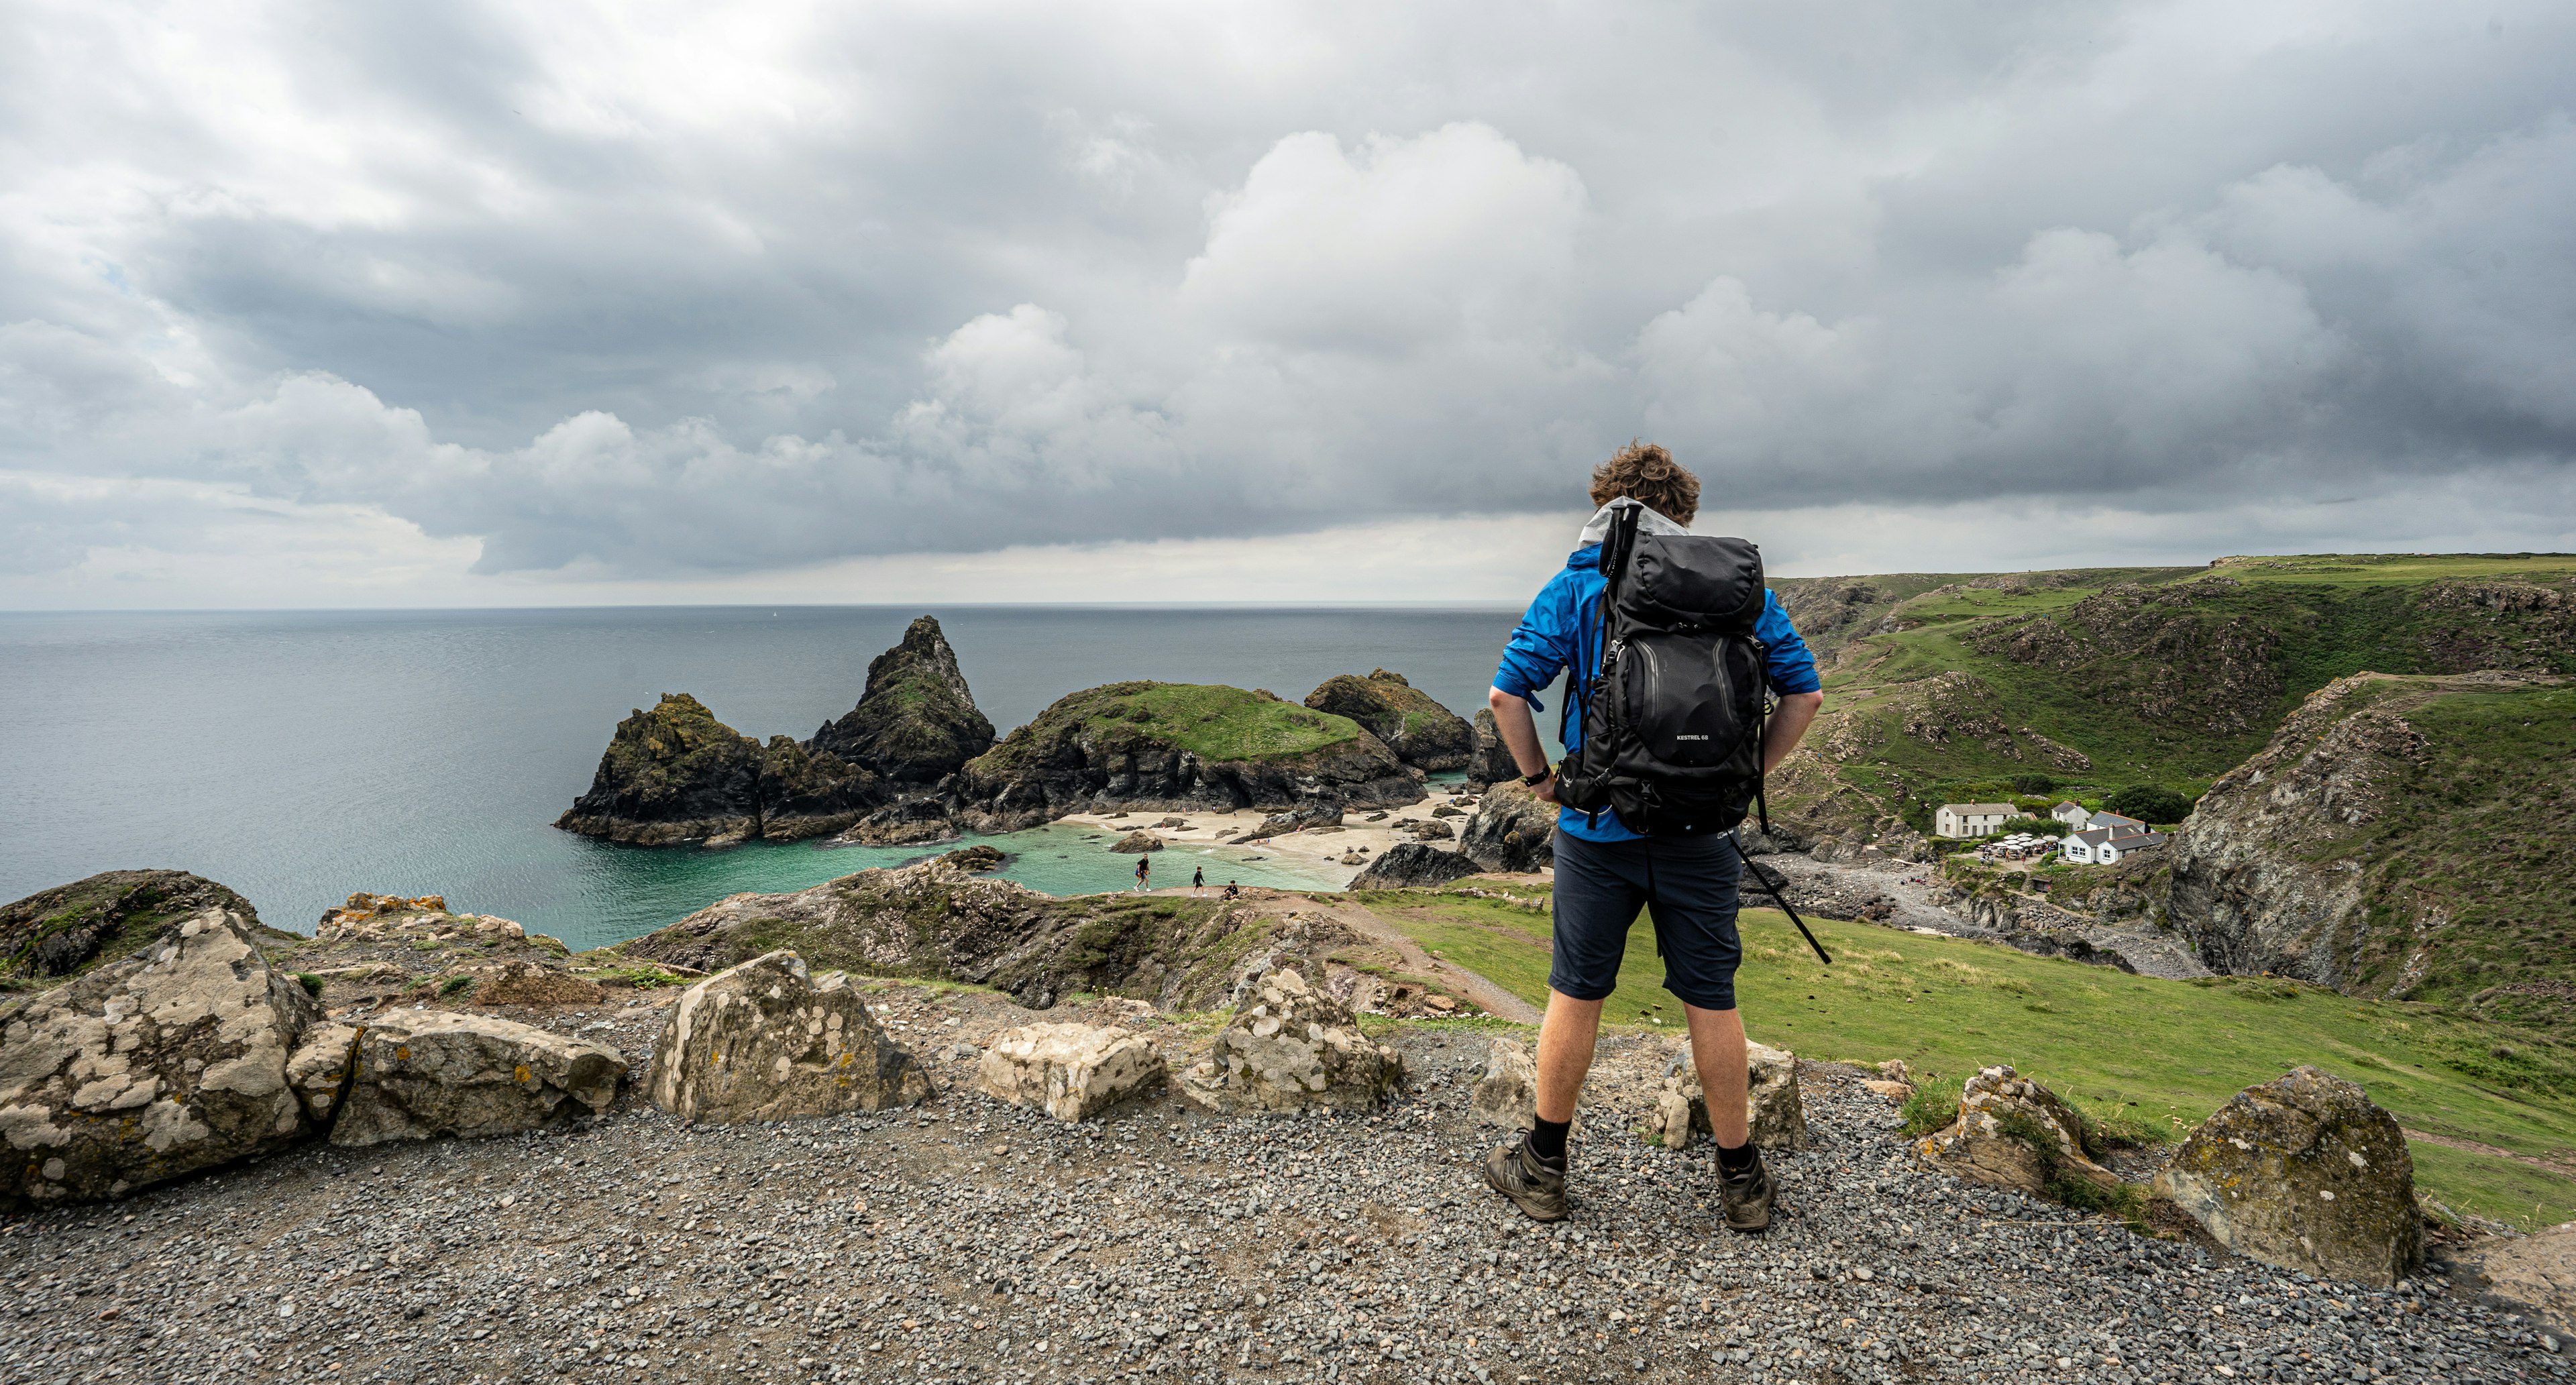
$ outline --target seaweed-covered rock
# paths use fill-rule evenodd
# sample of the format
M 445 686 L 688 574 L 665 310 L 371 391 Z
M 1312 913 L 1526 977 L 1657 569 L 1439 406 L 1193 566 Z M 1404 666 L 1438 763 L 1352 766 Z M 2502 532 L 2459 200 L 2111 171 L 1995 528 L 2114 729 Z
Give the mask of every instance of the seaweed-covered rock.
M 1797 1152 L 1806 1149 L 1808 1133 L 1797 1077 L 1794 1053 L 1749 1041 L 1747 1045 L 1748 1073 L 1747 1114 L 1750 1142 L 1757 1147 L 1778 1152 Z M 1688 1147 L 1695 1137 L 1712 1135 L 1703 1087 L 1686 1053 L 1667 1075 L 1658 1096 L 1656 1127 L 1666 1148 L 1678 1150 Z
M 2107 1192 L 2120 1180 L 2086 1156 L 2079 1116 L 2044 1086 L 2017 1073 L 2010 1065 L 1984 1068 L 1964 1083 L 1958 1117 L 1951 1126 L 1920 1141 L 1916 1152 L 1930 1164 L 1963 1179 L 2020 1192 L 2064 1197 L 2064 1181 L 2077 1181 Z
M 1349 883 L 1350 889 L 1387 889 L 1435 886 L 1478 873 L 1481 868 L 1469 857 L 1417 842 L 1397 844 L 1379 857 Z
M 352 1147 L 444 1136 L 484 1137 L 535 1130 L 606 1111 L 625 1075 L 625 1061 L 617 1051 L 597 1043 L 492 1016 L 441 1011 L 397 1010 L 360 1028 L 334 1022 L 316 1027 L 293 1056 L 291 1078 L 317 1116 L 329 1116 L 331 1144 Z
M 120 959 L 151 942 L 172 924 L 209 909 L 228 911 L 242 920 L 255 934 L 274 941 L 292 940 L 295 936 L 260 926 L 253 906 L 229 888 L 190 873 L 172 870 L 109 871 L 36 893 L 0 907 L 0 976 L 42 982 L 75 975 L 99 963 Z
M 1138 1094 L 1158 1089 L 1167 1078 L 1167 1062 L 1149 1039 L 1125 1029 L 1077 1024 L 1043 1024 L 1012 1029 L 995 1038 L 982 1055 L 977 1072 L 977 1087 L 997 1099 L 1068 1122 L 1083 1121 Z
M 936 619 L 926 614 L 911 623 L 901 641 L 871 662 L 863 694 L 853 710 L 818 730 L 809 743 L 814 751 L 829 753 L 898 784 L 933 785 L 994 746 L 995 728 L 976 705 L 953 651 Z
M 785 1120 L 914 1105 L 930 1096 L 930 1082 L 920 1063 L 890 1040 L 845 972 L 812 975 L 796 952 L 780 950 L 762 955 L 691 986 L 674 1005 L 659 1037 L 645 1083 L 653 1103 L 685 1120 L 725 1123 Z
M 1425 771 L 1446 771 L 1468 765 L 1475 735 L 1469 724 L 1396 673 L 1378 668 L 1365 677 L 1341 675 L 1328 679 L 1305 698 L 1305 707 L 1351 719 L 1372 732 L 1404 763 Z
M 1364 1036 L 1347 1006 L 1310 987 L 1297 970 L 1282 968 L 1264 973 L 1204 1054 L 1183 1073 L 1178 1085 L 1183 1097 L 1208 1109 L 1233 1114 L 1273 1114 L 1319 1108 L 1346 1111 L 1374 1111 L 1404 1077 L 1401 1056 Z
M 1551 866 L 1558 805 L 1538 799 L 1533 790 L 1515 779 L 1490 784 L 1463 832 L 1459 833 L 1459 851 L 1477 862 L 1484 870 L 1496 872 L 1530 872 Z
M 98 1200 L 285 1145 L 310 1131 L 311 1120 L 286 1079 L 288 1058 L 320 1010 L 297 982 L 271 970 L 247 921 L 225 909 L 209 909 L 167 928 L 150 945 L 25 1003 L 0 1020 L 0 1203 Z
M 1269 816 L 1249 834 L 1248 839 L 1267 837 L 1317 828 L 1344 825 L 1345 812 L 1341 804 L 1325 802 L 1309 802 Z
M 2386 1286 L 2410 1273 L 2422 1260 L 2421 1221 L 2415 1202 L 2411 1157 L 2399 1125 L 2358 1086 L 2309 1065 L 2238 1093 L 2197 1128 L 2154 1180 L 2154 1193 L 2180 1207 L 2229 1250 L 2269 1264 L 2325 1276 Z

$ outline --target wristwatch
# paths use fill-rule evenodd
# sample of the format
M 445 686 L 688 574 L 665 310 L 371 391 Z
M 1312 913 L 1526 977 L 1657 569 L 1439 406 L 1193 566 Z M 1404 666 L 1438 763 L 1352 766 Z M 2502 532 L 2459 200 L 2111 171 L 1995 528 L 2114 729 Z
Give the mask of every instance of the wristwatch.
M 1522 776 L 1520 781 L 1527 787 L 1534 788 L 1545 781 L 1555 773 L 1554 767 L 1547 767 L 1536 773 Z

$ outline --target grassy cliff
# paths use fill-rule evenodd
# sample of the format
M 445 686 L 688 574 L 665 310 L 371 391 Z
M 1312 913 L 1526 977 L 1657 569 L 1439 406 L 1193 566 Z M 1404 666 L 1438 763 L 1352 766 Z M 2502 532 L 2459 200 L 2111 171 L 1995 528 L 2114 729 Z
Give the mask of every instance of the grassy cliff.
M 1794 611 L 1849 615 L 1817 641 L 1835 652 L 1826 678 L 1831 708 L 1813 740 L 1835 773 L 1785 794 L 1793 808 L 1847 785 L 1900 816 L 1920 817 L 1945 797 L 1990 796 L 2018 776 L 2037 794 L 2154 782 L 2192 795 L 2258 750 L 2308 693 L 2354 672 L 2451 673 L 2491 668 L 2576 673 L 2576 557 L 2555 554 L 2236 558 L 2195 569 L 2100 569 L 1997 575 L 1922 585 L 1934 579 L 1816 579 L 1783 596 Z M 1828 600 L 1835 583 L 1877 583 L 1872 600 Z
M 1213 762 L 1293 759 L 1361 738 L 1365 731 L 1349 718 L 1309 709 L 1265 693 L 1226 686 L 1135 681 L 1104 685 L 1063 697 L 972 765 L 978 773 L 997 778 L 1025 753 L 1075 735 L 1113 751 L 1169 745 Z

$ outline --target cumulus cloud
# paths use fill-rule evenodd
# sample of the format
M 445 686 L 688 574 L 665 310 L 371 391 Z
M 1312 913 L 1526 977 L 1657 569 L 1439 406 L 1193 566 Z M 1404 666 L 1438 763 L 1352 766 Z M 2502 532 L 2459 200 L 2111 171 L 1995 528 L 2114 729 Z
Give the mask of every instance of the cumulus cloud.
M 1633 434 L 1655 435 L 1711 474 L 1712 515 L 1853 567 L 1984 567 L 2074 533 L 2131 559 L 2228 537 L 2327 546 L 2526 545 L 2565 535 L 2576 432 L 2576 128 L 2567 111 L 2576 19 L 2537 3 L 2466 17 L 2403 5 L 2308 13 L 2144 2 L 2083 9 L 1853 0 L 1767 12 L 1150 5 L 1090 14 L 1010 1 L 932 9 L 502 7 L 353 11 L 272 0 L 160 19 L 38 0 L 0 26 L 0 571 L 59 596 L 227 544 L 346 556 L 331 529 L 485 578 L 713 591 L 931 554 L 1119 554 L 1194 572 L 1197 535 L 1295 545 L 1397 528 L 1469 544 L 1555 531 L 1581 467 Z

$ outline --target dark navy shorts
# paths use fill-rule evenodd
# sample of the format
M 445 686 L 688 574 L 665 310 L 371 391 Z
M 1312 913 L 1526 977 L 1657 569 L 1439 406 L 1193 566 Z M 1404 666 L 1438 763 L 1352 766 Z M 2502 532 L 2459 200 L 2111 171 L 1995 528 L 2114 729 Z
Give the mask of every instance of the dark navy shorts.
M 1737 926 L 1742 859 L 1727 835 L 1654 838 L 1604 843 L 1558 834 L 1554 840 L 1552 989 L 1576 1000 L 1601 1000 L 1613 992 L 1631 928 L 1642 907 L 1649 907 L 1666 971 L 1664 987 L 1686 1004 L 1709 1010 L 1735 1009 L 1734 977 L 1743 956 Z

